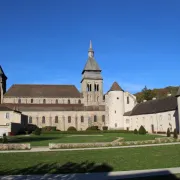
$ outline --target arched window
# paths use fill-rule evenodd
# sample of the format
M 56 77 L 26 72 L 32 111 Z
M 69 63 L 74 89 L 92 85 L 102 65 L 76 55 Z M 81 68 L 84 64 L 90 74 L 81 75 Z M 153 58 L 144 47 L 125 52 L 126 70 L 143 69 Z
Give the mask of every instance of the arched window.
M 102 115 L 102 122 L 105 122 L 105 115 Z
M 42 123 L 45 124 L 45 116 L 43 116 L 42 119 Z
M 31 103 L 33 103 L 33 99 L 31 99 Z
M 98 116 L 94 115 L 94 122 L 97 122 L 97 117 Z
M 10 119 L 10 114 L 8 113 L 10 112 L 6 113 L 6 119 Z
M 32 123 L 32 117 L 30 115 L 29 119 L 29 123 Z
M 99 85 L 97 83 L 96 87 L 97 85 L 96 90 L 97 91 L 99 91 Z
M 89 84 L 89 91 L 91 91 L 91 84 Z
M 21 104 L 21 99 L 18 99 L 18 103 Z
M 71 123 L 71 116 L 68 116 L 68 123 Z
M 81 123 L 85 122 L 84 121 L 84 116 L 81 116 Z
M 94 86 L 94 91 L 98 90 L 97 89 L 96 87 L 97 87 L 95 83 Z
M 56 104 L 58 104 L 58 99 L 56 99 Z
M 68 98 L 68 104 L 70 104 L 70 100 Z
M 55 116 L 55 123 L 58 123 L 58 116 Z
M 81 104 L 81 100 L 78 100 L 78 104 Z
M 46 99 L 43 99 L 43 104 L 46 104 Z
M 127 98 L 127 104 L 129 104 L 129 95 Z

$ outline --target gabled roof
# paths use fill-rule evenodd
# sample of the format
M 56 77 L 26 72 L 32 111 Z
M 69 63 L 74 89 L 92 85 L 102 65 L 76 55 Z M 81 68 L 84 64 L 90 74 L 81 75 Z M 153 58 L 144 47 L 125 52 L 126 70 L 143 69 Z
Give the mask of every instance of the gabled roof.
M 123 91 L 123 89 L 121 88 L 117 82 L 114 82 L 111 87 L 109 91 L 107 92 L 112 91 Z
M 12 86 L 11 86 L 9 90 L 5 93 L 4 97 L 35 97 L 54 98 L 52 97 L 57 98 L 63 97 L 66 98 L 80 98 L 80 93 L 77 88 L 73 85 L 36 85 L 30 84 L 32 85 L 24 84 L 16 84 Z
M 131 112 L 126 112 L 125 111 L 124 116 L 129 116 L 145 114 L 152 114 L 156 113 L 169 111 L 176 110 L 177 108 L 177 98 L 174 96 L 169 96 L 171 97 L 167 97 L 163 99 L 152 100 L 137 104 L 132 110 Z
M 101 70 L 98 65 L 96 61 L 93 57 L 88 57 L 88 59 L 82 73 L 85 71 L 101 71 Z

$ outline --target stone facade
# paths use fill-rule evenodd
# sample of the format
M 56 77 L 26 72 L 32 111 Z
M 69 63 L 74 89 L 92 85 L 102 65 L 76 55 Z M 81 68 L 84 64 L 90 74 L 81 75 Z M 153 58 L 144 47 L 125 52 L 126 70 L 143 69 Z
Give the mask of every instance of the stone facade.
M 50 126 L 56 126 L 56 128 L 62 131 L 66 131 L 69 127 L 73 126 L 79 131 L 84 130 L 93 125 L 98 126 L 101 130 L 105 125 L 110 129 L 127 129 L 131 130 L 138 129 L 142 124 L 148 132 L 152 133 L 160 131 L 165 132 L 169 127 L 172 132 L 174 128 L 179 129 L 179 116 L 178 112 L 180 103 L 180 98 L 178 95 L 178 102 L 172 107 L 167 108 L 165 107 L 163 111 L 159 110 L 155 111 L 147 111 L 145 107 L 150 103 L 148 102 L 141 104 L 141 111 L 139 111 L 134 115 L 132 112 L 137 109 L 139 105 L 136 101 L 136 97 L 130 93 L 125 91 L 115 82 L 106 94 L 103 93 L 103 80 L 100 69 L 94 57 L 94 51 L 92 47 L 92 43 L 90 43 L 90 47 L 88 51 L 88 59 L 82 72 L 81 87 L 81 92 L 78 91 L 75 86 L 71 85 L 13 85 L 6 93 L 6 82 L 7 78 L 0 66 L 0 103 L 3 105 L 12 109 L 12 114 L 10 114 L 12 121 L 9 121 L 4 115 L 7 113 L 4 111 L 0 111 L 0 125 L 5 125 L 9 122 L 16 123 L 22 123 L 22 117 L 20 121 L 20 116 L 16 117 L 16 114 L 14 110 L 19 111 L 25 116 L 26 116 L 29 124 L 34 124 L 39 127 Z M 158 105 L 158 100 L 154 100 L 155 104 L 158 106 L 167 106 L 162 103 Z

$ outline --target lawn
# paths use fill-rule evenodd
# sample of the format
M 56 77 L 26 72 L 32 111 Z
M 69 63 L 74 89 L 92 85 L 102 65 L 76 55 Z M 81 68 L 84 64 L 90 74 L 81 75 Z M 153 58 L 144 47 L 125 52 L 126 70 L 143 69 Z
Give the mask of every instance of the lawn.
M 91 172 L 114 171 L 133 170 L 148 169 L 161 168 L 180 167 L 180 145 L 170 145 L 168 146 L 145 147 L 118 149 L 95 150 L 77 151 L 53 152 L 45 152 L 9 153 L 0 153 L 0 174 L 34 174 L 57 173 L 76 173 Z
M 73 134 L 55 134 L 51 133 L 53 134 L 42 134 L 39 136 L 32 135 L 28 136 L 20 136 L 8 137 L 10 138 L 9 141 L 13 143 L 31 143 L 32 146 L 48 146 L 50 142 L 51 143 L 79 143 L 102 142 L 110 142 L 117 139 L 117 137 L 123 137 L 125 141 L 145 140 L 152 140 L 156 138 L 154 137 L 160 137 L 156 135 L 140 135 L 125 133 L 104 133 L 94 134 L 94 137 L 92 134 L 87 136 L 74 134 L 74 137 Z

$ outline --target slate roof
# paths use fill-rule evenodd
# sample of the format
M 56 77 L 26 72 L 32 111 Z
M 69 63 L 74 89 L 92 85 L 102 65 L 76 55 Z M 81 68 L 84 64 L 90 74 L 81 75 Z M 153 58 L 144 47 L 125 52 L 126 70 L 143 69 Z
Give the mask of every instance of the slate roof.
M 109 91 L 123 91 L 123 90 L 119 85 L 117 82 L 114 82 L 111 87 Z
M 105 111 L 105 107 L 104 105 L 96 106 L 85 106 L 82 104 L 6 104 L 9 108 L 13 108 L 18 110 L 21 111 Z
M 145 114 L 152 114 L 156 113 L 169 111 L 176 110 L 177 108 L 177 98 L 174 96 L 169 96 L 171 97 L 167 97 L 163 99 L 152 100 L 137 104 L 133 109 L 133 110 L 129 112 L 125 112 L 124 115 L 125 116 L 129 116 Z
M 97 71 L 101 72 L 101 68 L 100 70 L 99 66 L 96 61 L 93 57 L 88 57 L 88 59 L 82 72 L 83 74 L 85 70 L 86 71 Z
M 22 84 L 14 84 L 16 85 L 12 85 L 8 91 L 6 92 L 4 96 L 7 97 L 44 97 L 48 98 L 52 97 L 56 98 L 61 97 L 76 98 L 80 98 L 80 93 L 77 88 L 73 85 L 36 85 L 30 84 L 32 85 Z

